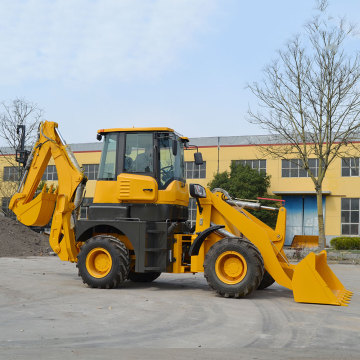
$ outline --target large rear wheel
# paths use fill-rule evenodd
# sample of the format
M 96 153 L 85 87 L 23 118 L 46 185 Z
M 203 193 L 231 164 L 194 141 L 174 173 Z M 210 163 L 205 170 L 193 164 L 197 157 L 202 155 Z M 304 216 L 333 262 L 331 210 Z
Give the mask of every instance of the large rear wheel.
M 79 275 L 82 277 L 84 283 L 94 288 L 115 288 L 122 284 L 127 279 L 130 267 L 130 260 L 128 251 L 125 245 L 115 237 L 107 235 L 98 235 L 88 240 L 81 248 L 78 258 L 77 266 L 79 271 Z
M 246 239 L 238 238 L 224 238 L 213 245 L 206 255 L 204 263 L 204 275 L 208 283 L 216 292 L 225 297 L 233 297 L 238 298 L 247 296 L 257 289 L 262 279 L 264 271 L 264 266 L 262 257 L 256 246 Z

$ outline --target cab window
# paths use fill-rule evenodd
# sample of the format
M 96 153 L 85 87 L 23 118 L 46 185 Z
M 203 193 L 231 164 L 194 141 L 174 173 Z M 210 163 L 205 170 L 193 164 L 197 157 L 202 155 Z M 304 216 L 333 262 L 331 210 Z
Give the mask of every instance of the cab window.
M 184 154 L 183 145 L 177 140 L 177 152 L 175 156 L 173 153 L 172 143 L 176 139 L 168 134 L 160 134 L 159 138 L 160 160 L 160 179 L 159 188 L 165 188 L 174 180 L 184 181 Z
M 124 169 L 125 172 L 136 173 L 153 173 L 154 169 L 154 158 L 153 154 L 154 150 L 153 141 L 153 133 L 141 133 L 139 134 L 126 134 L 125 148 Z
M 104 145 L 101 157 L 98 179 L 101 180 L 116 180 L 116 165 L 117 143 L 117 134 L 107 134 L 105 136 Z

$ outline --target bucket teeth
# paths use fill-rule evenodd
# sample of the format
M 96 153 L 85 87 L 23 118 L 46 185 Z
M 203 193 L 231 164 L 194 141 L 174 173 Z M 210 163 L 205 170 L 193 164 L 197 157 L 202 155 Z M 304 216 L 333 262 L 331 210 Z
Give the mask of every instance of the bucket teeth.
M 350 303 L 352 295 L 353 295 L 353 292 L 352 292 L 348 290 L 344 290 L 343 294 L 341 295 L 343 295 L 340 301 L 339 301 L 341 306 L 348 306 L 349 302 Z

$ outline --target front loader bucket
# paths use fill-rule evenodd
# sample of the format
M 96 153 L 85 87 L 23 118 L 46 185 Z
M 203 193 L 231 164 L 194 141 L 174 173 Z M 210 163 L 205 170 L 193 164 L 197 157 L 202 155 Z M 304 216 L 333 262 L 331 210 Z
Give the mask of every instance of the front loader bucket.
M 49 223 L 53 213 L 57 197 L 57 193 L 53 193 L 51 188 L 49 192 L 45 192 L 45 187 L 42 192 L 36 197 L 28 203 L 24 204 L 21 201 L 21 194 L 15 194 L 11 202 L 10 203 L 9 208 L 16 214 L 19 221 L 25 225 L 30 226 L 44 226 Z M 20 195 L 17 200 L 16 195 Z
M 345 289 L 345 288 L 327 264 L 327 256 L 326 251 L 323 251 L 318 254 L 311 253 L 304 258 L 299 264 L 295 266 L 292 279 L 292 283 L 294 298 L 296 302 L 326 304 L 346 306 L 349 302 L 353 293 Z

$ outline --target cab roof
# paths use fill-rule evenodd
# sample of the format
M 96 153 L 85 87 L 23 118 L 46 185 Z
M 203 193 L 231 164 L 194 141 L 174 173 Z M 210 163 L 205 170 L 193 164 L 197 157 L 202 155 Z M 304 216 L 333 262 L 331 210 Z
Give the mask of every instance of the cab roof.
M 113 132 L 174 132 L 174 130 L 170 128 L 164 127 L 148 127 L 138 128 L 132 127 L 134 128 L 117 128 L 105 129 L 101 129 L 97 131 L 99 134 L 103 134 Z

